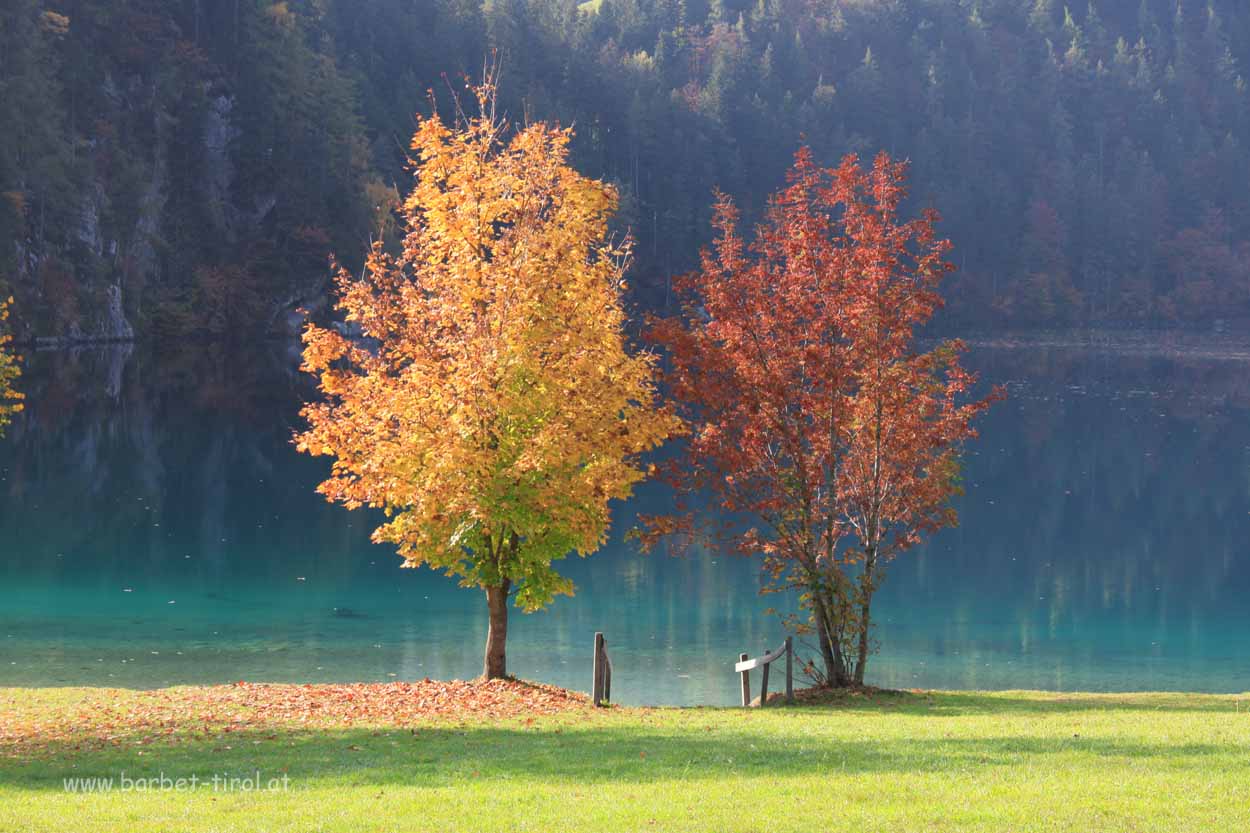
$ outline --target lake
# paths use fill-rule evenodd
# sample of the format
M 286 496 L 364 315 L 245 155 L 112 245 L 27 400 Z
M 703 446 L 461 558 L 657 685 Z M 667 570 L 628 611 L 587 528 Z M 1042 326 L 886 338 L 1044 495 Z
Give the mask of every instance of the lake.
M 301 400 L 312 393 L 288 346 L 268 344 L 251 350 L 106 348 L 32 353 L 25 359 L 26 408 L 0 442 L 0 686 L 98 685 L 135 687 L 247 681 L 319 682 L 469 677 L 479 673 L 486 622 L 483 596 L 429 570 L 402 570 L 392 550 L 368 542 L 375 516 L 328 505 L 313 491 L 329 464 L 296 454 L 290 442 Z M 1010 393 L 986 418 L 966 460 L 960 524 L 894 563 L 878 603 L 880 653 L 869 664 L 869 683 L 891 687 L 1250 691 L 1250 344 L 1193 337 L 1095 337 L 974 342 L 967 363 Z M 780 642 L 784 632 L 768 608 L 787 600 L 761 596 L 754 562 L 713 553 L 643 556 L 621 539 L 638 511 L 662 509 L 664 493 L 651 486 L 617 509 L 611 544 L 593 557 L 564 562 L 579 591 L 543 613 L 511 615 L 508 669 L 519 676 L 587 690 L 594 630 L 605 632 L 615 668 L 613 694 L 622 703 L 729 704 L 738 696 L 732 661 Z

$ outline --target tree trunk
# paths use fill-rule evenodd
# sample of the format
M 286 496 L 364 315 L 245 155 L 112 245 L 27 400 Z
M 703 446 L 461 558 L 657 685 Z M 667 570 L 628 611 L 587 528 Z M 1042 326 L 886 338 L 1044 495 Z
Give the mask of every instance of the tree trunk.
M 826 671 L 826 682 L 835 687 L 846 687 L 849 682 L 840 644 L 835 634 L 831 633 L 827 605 L 818 590 L 813 590 L 813 610 L 816 619 L 819 644 Z
M 865 667 L 869 653 L 869 637 L 871 592 L 865 596 L 861 605 L 858 640 L 858 654 L 854 674 L 854 680 L 857 685 L 862 686 L 864 682 Z
M 508 612 L 507 605 L 511 582 L 505 578 L 500 586 L 486 587 L 489 615 L 489 625 L 486 643 L 483 678 L 487 680 L 506 677 L 506 643 Z
M 861 578 L 861 599 L 858 632 L 857 656 L 854 672 L 854 681 L 858 686 L 863 686 L 866 663 L 869 654 L 871 621 L 870 614 L 870 607 L 875 590 L 877 577 L 875 573 L 877 558 L 877 548 L 875 544 L 866 552 L 864 572 Z
M 833 643 L 833 650 L 836 668 L 836 675 L 834 681 L 834 685 L 840 688 L 844 688 L 850 686 L 849 665 L 842 651 L 842 645 L 840 640 L 835 639 Z

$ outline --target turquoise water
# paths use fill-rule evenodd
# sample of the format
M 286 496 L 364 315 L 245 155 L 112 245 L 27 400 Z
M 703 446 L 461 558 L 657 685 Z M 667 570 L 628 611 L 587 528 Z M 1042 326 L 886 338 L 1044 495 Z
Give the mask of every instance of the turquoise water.
M 307 387 L 286 348 L 268 347 L 233 355 L 208 349 L 162 354 L 125 348 L 27 356 L 27 409 L 0 443 L 0 685 L 158 685 L 246 680 L 299 682 L 470 677 L 479 672 L 486 620 L 482 596 L 428 570 L 401 570 L 392 551 L 368 543 L 372 517 L 327 505 L 313 491 L 327 464 L 297 455 L 288 441 Z M 1091 344 L 976 344 L 969 363 L 1009 388 L 1010 398 L 988 417 L 967 461 L 961 524 L 895 564 L 878 604 L 880 652 L 870 666 L 870 682 L 897 687 L 1250 690 L 1250 352 L 1235 344 L 1119 342 Z M 593 631 L 605 631 L 615 667 L 614 695 L 625 703 L 731 703 L 737 694 L 732 660 L 781 641 L 780 625 L 765 609 L 785 600 L 759 597 L 755 564 L 734 557 L 640 555 L 620 538 L 637 511 L 661 508 L 664 493 L 650 488 L 617 511 L 613 542 L 593 558 L 565 563 L 579 590 L 544 613 L 511 617 L 509 669 L 521 676 L 586 690 Z

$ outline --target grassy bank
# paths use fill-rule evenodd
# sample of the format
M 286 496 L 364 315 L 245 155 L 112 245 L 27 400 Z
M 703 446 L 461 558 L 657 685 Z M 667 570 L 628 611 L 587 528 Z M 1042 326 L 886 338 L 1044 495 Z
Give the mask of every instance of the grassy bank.
M 188 688 L 147 693 L 78 689 L 0 689 L 0 831 L 340 831 L 395 830 L 463 831 L 810 831 L 814 830 L 999 831 L 1210 831 L 1250 829 L 1250 696 L 915 693 L 838 698 L 817 704 L 749 711 L 734 709 L 590 709 L 577 702 L 546 704 L 535 718 L 506 700 L 497 709 L 465 714 L 452 709 L 388 719 L 385 699 L 353 713 L 355 694 L 331 709 L 290 688 L 260 694 Z M 79 794 L 65 791 L 65 778 L 120 777 L 132 778 L 256 777 L 264 788 L 285 776 L 286 789 L 198 788 Z M 269 697 L 283 699 L 283 708 L 269 708 Z

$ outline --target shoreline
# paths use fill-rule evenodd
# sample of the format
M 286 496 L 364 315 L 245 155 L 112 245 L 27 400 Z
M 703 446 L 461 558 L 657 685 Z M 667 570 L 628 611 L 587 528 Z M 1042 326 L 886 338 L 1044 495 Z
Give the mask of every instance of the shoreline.
M 510 677 L 494 680 L 471 679 L 317 683 L 275 682 L 241 680 L 231 683 L 173 685 L 141 688 L 101 685 L 63 685 L 17 686 L 0 685 L 0 703 L 31 697 L 92 697 L 105 694 L 141 698 L 186 697 L 189 703 L 203 696 L 230 695 L 229 700 L 254 707 L 267 699 L 296 695 L 311 700 L 341 697 L 368 709 L 371 697 L 393 701 L 402 695 L 437 704 L 430 715 L 479 712 L 490 716 L 498 705 L 522 709 L 527 701 L 536 705 L 535 714 L 584 709 L 593 711 L 588 693 L 538 681 Z M 1004 689 L 879 688 L 871 685 L 858 688 L 795 687 L 795 703 L 785 704 L 783 692 L 769 692 L 768 709 L 777 706 L 834 706 L 894 698 L 948 696 L 1010 699 L 1022 697 L 1059 702 L 1079 700 L 1092 702 L 1143 699 L 1246 700 L 1246 711 L 1250 715 L 1250 689 L 1234 692 L 1159 689 L 1145 690 L 1058 690 L 1022 688 Z M 601 711 L 747 711 L 737 704 L 644 704 L 612 703 Z M 458 697 L 464 709 L 454 708 Z M 758 694 L 751 708 L 758 708 Z

